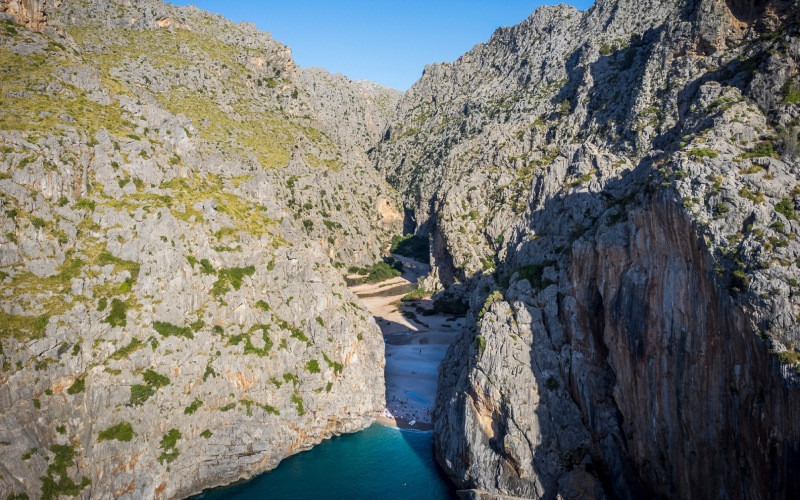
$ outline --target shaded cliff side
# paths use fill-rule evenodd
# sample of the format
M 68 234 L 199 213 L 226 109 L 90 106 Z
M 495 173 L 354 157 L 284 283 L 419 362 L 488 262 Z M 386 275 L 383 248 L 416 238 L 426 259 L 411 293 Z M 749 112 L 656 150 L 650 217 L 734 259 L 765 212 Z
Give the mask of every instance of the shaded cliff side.
M 431 66 L 403 98 L 373 157 L 420 223 L 418 233 L 429 235 L 434 276 L 425 285 L 444 289 L 440 296 L 469 303 L 471 327 L 453 344 L 442 366 L 436 413 L 436 448 L 441 463 L 460 487 L 525 497 L 791 497 L 800 491 L 794 472 L 800 458 L 798 406 L 798 235 L 800 96 L 800 9 L 796 1 L 731 2 L 704 0 L 684 2 L 600 1 L 584 13 L 565 6 L 541 8 L 520 25 L 501 30 L 453 63 Z

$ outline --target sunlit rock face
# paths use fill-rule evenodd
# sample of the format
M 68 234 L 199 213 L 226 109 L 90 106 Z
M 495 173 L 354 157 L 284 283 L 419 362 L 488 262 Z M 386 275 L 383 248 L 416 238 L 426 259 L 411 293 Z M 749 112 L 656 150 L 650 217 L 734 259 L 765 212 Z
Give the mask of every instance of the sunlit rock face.
M 235 24 L 192 7 L 176 8 L 157 1 L 96 1 L 76 2 L 0 1 L 0 108 L 0 434 L 0 497 L 56 498 L 59 494 L 97 498 L 177 498 L 269 470 L 284 458 L 335 434 L 356 431 L 371 423 L 384 406 L 383 341 L 371 316 L 347 289 L 339 269 L 373 263 L 403 224 L 394 193 L 370 164 L 365 151 L 379 139 L 400 93 L 293 65 L 289 49 L 248 24 Z

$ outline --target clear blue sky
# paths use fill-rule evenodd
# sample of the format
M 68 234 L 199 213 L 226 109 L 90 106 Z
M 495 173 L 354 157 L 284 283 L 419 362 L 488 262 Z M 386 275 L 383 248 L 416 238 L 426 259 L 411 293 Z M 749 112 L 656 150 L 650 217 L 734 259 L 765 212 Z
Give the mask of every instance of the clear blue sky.
M 528 0 L 228 0 L 171 0 L 173 4 L 182 5 L 193 4 L 203 9 L 218 13 L 236 22 L 249 20 L 292 48 L 294 61 L 302 67 L 319 66 L 335 73 L 341 73 L 354 80 L 366 79 L 405 91 L 420 77 L 425 64 L 454 60 L 480 42 L 487 40 L 498 27 L 514 25 L 525 19 L 540 5 L 558 3 L 558 1 Z M 594 0 L 562 0 L 582 10 L 590 7 Z

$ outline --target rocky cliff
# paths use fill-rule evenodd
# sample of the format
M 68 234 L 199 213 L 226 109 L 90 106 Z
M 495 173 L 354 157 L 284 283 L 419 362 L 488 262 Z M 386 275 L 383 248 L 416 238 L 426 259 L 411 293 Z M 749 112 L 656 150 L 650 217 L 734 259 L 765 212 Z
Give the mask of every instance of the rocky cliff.
M 46 12 L 52 8 L 60 7 L 60 0 L 0 0 L 0 14 L 4 15 L 8 18 L 33 30 L 42 31 L 47 25 L 47 17 Z
M 379 139 L 399 93 L 294 65 L 289 49 L 249 24 L 235 24 L 194 8 L 176 8 L 155 0 L 0 3 L 0 282 L 0 469 L 0 497 L 177 498 L 271 469 L 283 458 L 335 434 L 354 431 L 370 423 L 384 404 L 383 343 L 372 317 L 347 290 L 338 268 L 374 262 L 402 222 L 392 191 L 370 165 L 364 151 Z
M 503 29 L 453 63 L 431 66 L 404 97 L 373 157 L 415 216 L 419 233 L 429 235 L 434 276 L 425 283 L 443 289 L 440 296 L 470 304 L 469 327 L 452 346 L 441 368 L 435 423 L 436 450 L 441 463 L 461 488 L 535 498 L 577 497 L 780 498 L 800 495 L 795 469 L 800 462 L 798 315 L 800 166 L 797 144 L 800 124 L 800 5 L 795 1 L 751 1 L 691 0 L 683 2 L 601 0 L 584 13 L 565 6 L 541 8 L 519 26 Z

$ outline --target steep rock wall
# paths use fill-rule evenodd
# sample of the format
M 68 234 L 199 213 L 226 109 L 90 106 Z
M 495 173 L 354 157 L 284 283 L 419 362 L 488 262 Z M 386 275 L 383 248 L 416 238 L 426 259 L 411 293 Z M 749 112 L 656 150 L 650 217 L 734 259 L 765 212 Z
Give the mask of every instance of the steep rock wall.
M 0 3 L 0 14 L 5 14 L 15 21 L 32 29 L 40 31 L 47 25 L 47 18 L 46 11 L 50 8 L 57 8 L 62 3 L 58 0 L 53 1 L 47 0 L 2 0 Z
M 601 373 L 605 369 L 614 383 L 604 388 L 589 371 L 573 368 L 567 380 L 587 422 L 594 412 L 593 395 L 610 393 L 619 412 L 618 422 L 625 453 L 631 459 L 639 476 L 658 496 L 673 497 L 790 498 L 800 492 L 800 485 L 792 471 L 797 467 L 800 432 L 795 418 L 800 400 L 797 379 L 769 353 L 770 343 L 761 334 L 746 306 L 736 305 L 724 283 L 713 271 L 714 263 L 694 223 L 685 216 L 682 205 L 664 196 L 659 196 L 629 215 L 629 222 L 573 248 L 570 275 L 573 302 L 567 298 L 562 313 L 575 354 L 571 366 L 588 363 Z
M 192 7 L 180 8 L 155 0 L 66 2 L 46 11 L 48 27 L 39 33 L 6 19 L 0 20 L 0 291 L 0 456 L 0 497 L 180 498 L 272 469 L 283 459 L 331 436 L 367 427 L 384 406 L 383 343 L 375 321 L 346 287 L 339 268 L 374 262 L 401 223 L 391 190 L 365 160 L 364 143 L 378 138 L 374 125 L 385 120 L 394 92 L 337 78 L 324 96 L 337 105 L 326 115 L 311 88 L 326 73 L 303 74 L 292 62 L 290 50 L 253 26 L 231 22 Z M 353 127 L 332 135 L 331 124 L 347 100 L 362 111 Z M 17 10 L 29 27 L 44 18 Z M 3 2 L 2 8 L 31 7 L 31 2 Z
M 437 456 L 460 487 L 526 497 L 779 497 L 796 495 L 797 438 L 798 328 L 798 167 L 800 26 L 797 1 L 684 3 L 601 1 L 583 13 L 567 7 L 542 8 L 518 26 L 503 29 L 455 62 L 426 68 L 425 76 L 401 99 L 387 135 L 372 156 L 430 235 L 434 278 L 470 305 L 470 328 L 452 345 L 441 368 L 435 422 Z

